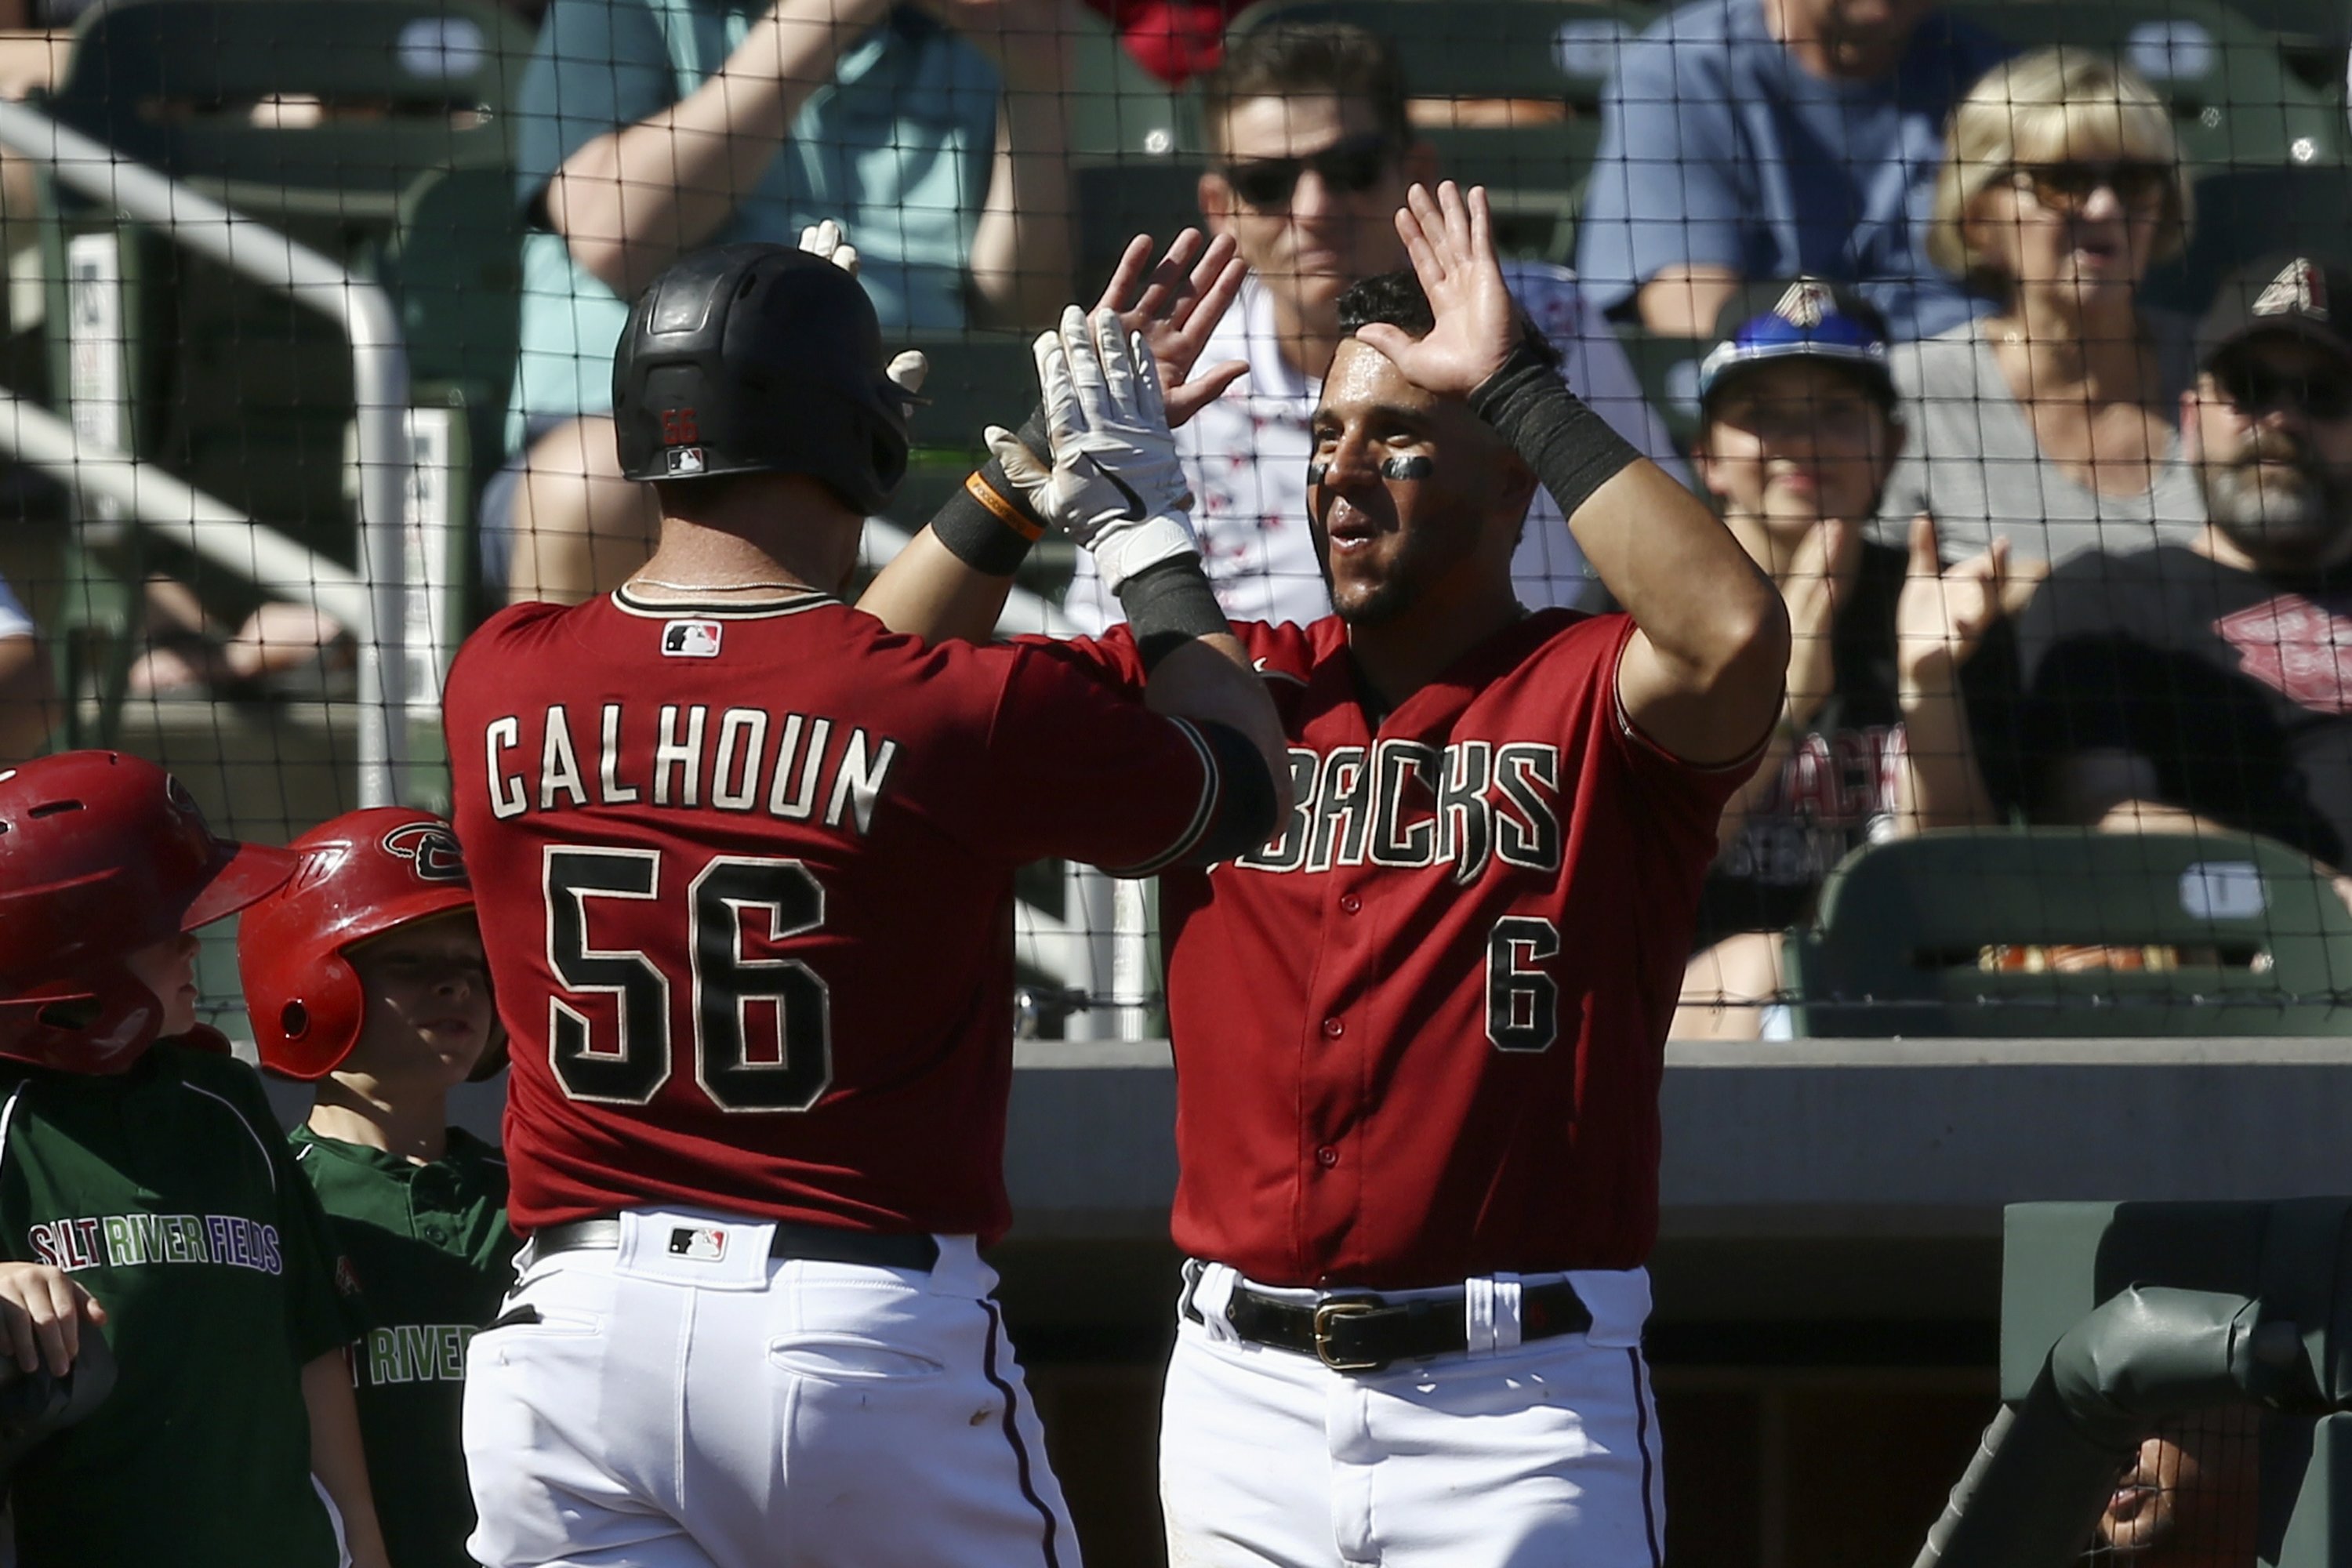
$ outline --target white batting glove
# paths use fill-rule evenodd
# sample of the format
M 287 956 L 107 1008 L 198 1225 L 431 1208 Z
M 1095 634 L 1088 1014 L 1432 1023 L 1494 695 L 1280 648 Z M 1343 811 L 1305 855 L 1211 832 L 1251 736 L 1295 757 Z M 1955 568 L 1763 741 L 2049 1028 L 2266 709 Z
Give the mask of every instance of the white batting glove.
M 1128 333 L 1113 311 L 1099 311 L 1091 321 L 1073 305 L 1065 310 L 1059 331 L 1042 333 L 1034 345 L 1051 437 L 1053 467 L 1046 475 L 1010 433 L 993 426 L 986 433 L 992 450 L 1039 514 L 1093 554 L 1105 586 L 1115 593 L 1125 579 L 1164 560 L 1199 553 L 1187 517 L 1192 500 L 1172 441 L 1155 362 L 1140 338 Z
M 835 220 L 829 218 L 802 229 L 797 248 L 826 259 L 856 278 L 859 274 L 860 261 L 857 250 L 848 243 L 845 227 Z M 910 418 L 914 404 L 927 378 L 929 367 L 927 357 L 919 351 L 908 350 L 891 359 L 885 374 L 909 400 L 901 409 Z
M 797 248 L 828 260 L 854 277 L 858 275 L 860 265 L 858 252 L 847 242 L 845 230 L 837 221 L 829 218 L 802 229 Z

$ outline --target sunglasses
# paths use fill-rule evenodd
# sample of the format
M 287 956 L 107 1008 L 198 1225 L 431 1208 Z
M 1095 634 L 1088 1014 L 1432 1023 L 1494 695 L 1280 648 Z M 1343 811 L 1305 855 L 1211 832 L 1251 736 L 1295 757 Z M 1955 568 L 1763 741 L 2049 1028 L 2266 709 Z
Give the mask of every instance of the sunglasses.
M 1220 172 L 1242 201 L 1264 210 L 1287 205 L 1302 174 L 1311 168 L 1331 192 L 1351 195 L 1370 190 L 1384 177 L 1392 158 L 1390 139 L 1375 132 L 1347 138 L 1321 150 L 1297 157 L 1255 160 L 1225 165 Z
M 2286 374 L 2253 365 L 2231 369 L 2217 377 L 2221 390 L 2232 406 L 2242 414 L 2257 416 L 2278 411 L 2299 408 L 2311 418 L 2332 422 L 2352 416 L 2352 375 L 2324 371 L 2311 374 Z
M 2099 188 L 2110 189 L 2124 207 L 2137 210 L 2162 204 L 2175 189 L 2175 170 L 2168 163 L 2143 161 L 2014 163 L 2008 169 L 2008 177 L 2030 189 L 2037 204 L 2048 210 L 2071 216 L 2082 210 Z

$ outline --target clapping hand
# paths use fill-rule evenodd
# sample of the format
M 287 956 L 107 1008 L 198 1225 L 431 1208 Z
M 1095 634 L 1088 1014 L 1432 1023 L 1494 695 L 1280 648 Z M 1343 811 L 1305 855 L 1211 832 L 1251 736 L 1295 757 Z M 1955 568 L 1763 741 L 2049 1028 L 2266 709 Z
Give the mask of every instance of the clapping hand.
M 1908 570 L 1896 611 L 1898 668 L 1905 686 L 1918 689 L 1948 689 L 1956 679 L 1958 668 L 1973 655 L 1990 626 L 2004 614 L 2012 587 L 2008 539 L 1996 535 L 1986 551 L 1946 568 L 1941 563 L 1936 527 L 1932 518 L 1922 513 L 1911 524 Z
M 1397 212 L 1395 225 L 1436 319 L 1434 328 L 1419 341 L 1390 323 L 1367 324 L 1357 331 L 1356 338 L 1385 355 L 1413 384 L 1438 395 L 1465 397 L 1501 368 L 1522 333 L 1518 310 L 1507 288 L 1494 243 L 1487 198 L 1484 187 L 1473 187 L 1466 196 L 1449 180 L 1440 184 L 1434 198 L 1418 183 L 1407 191 L 1407 205 Z
M 1790 625 L 1790 645 L 1786 678 L 1785 712 L 1790 722 L 1800 726 L 1810 723 L 1835 690 L 1835 624 L 1843 593 L 1852 577 L 1863 540 L 1861 528 L 1852 521 L 1833 519 L 1820 521 L 1799 544 L 1791 559 L 1783 591 Z

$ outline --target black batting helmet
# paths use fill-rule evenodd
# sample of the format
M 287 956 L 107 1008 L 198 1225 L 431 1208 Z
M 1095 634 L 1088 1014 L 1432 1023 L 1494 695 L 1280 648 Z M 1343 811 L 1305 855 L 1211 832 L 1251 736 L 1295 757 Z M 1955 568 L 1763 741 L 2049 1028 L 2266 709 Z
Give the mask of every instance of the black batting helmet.
M 879 323 L 870 300 L 855 278 L 825 259 L 780 244 L 734 244 L 689 254 L 664 270 L 635 301 L 614 361 L 614 405 L 621 472 L 633 480 L 675 480 L 755 472 L 799 473 L 818 479 L 853 508 L 871 514 L 887 502 L 906 472 L 908 444 L 899 390 L 887 379 Z

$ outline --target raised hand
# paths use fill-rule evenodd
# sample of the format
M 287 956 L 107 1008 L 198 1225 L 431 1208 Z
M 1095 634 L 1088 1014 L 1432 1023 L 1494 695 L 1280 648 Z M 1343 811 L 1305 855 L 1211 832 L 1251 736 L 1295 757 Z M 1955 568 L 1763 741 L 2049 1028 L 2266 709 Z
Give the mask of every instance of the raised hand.
M 1790 646 L 1787 671 L 1786 713 L 1793 723 L 1809 723 L 1834 692 L 1834 631 L 1843 589 L 1849 581 L 1863 541 L 1859 526 L 1848 521 L 1826 520 L 1817 524 L 1798 546 L 1791 560 L 1783 592 L 1790 625 Z
M 1909 563 L 1896 613 L 1898 669 L 1906 684 L 1917 688 L 1949 686 L 1992 624 L 2002 616 L 2011 589 L 2008 539 L 1995 536 L 1987 551 L 1948 567 L 1942 566 L 1934 519 L 1923 513 L 1913 521 L 1909 536 Z
M 1153 358 L 1139 334 L 1129 333 L 1115 311 L 1098 310 L 1089 319 L 1073 306 L 1066 310 L 1059 330 L 1041 334 L 1034 344 L 1053 448 L 1051 474 L 1039 485 L 1034 463 L 1008 431 L 994 426 L 986 433 L 991 447 L 1045 519 L 1092 552 L 1106 585 L 1115 591 L 1124 579 L 1160 561 L 1197 551 L 1185 519 L 1192 499 L 1175 450 Z
M 1223 361 L 1194 376 L 1193 369 L 1213 329 L 1236 295 L 1248 271 L 1229 235 L 1205 242 L 1199 229 L 1187 228 L 1176 237 L 1158 264 L 1151 263 L 1152 239 L 1142 234 L 1130 240 L 1094 310 L 1116 311 L 1129 332 L 1139 334 L 1157 363 L 1171 427 L 1180 427 L 1248 371 L 1245 361 Z
M 1412 383 L 1436 395 L 1465 397 L 1500 368 L 1520 339 L 1519 312 L 1506 286 L 1494 243 L 1487 199 L 1484 187 L 1473 187 L 1466 197 L 1452 181 L 1440 184 L 1435 197 L 1416 183 L 1394 219 L 1416 275 L 1434 310 L 1435 325 L 1428 335 L 1417 341 L 1394 325 L 1376 322 L 1359 329 L 1356 338 L 1387 356 Z
M 860 262 L 858 252 L 847 241 L 845 228 L 835 220 L 828 218 L 802 229 L 797 246 L 799 249 L 828 260 L 854 277 L 859 275 Z
M 859 252 L 848 241 L 845 226 L 830 217 L 802 229 L 797 248 L 826 259 L 856 278 L 860 272 Z M 895 356 L 886 368 L 885 376 L 905 395 L 904 411 L 909 416 L 929 374 L 928 357 L 917 350 L 906 350 Z

